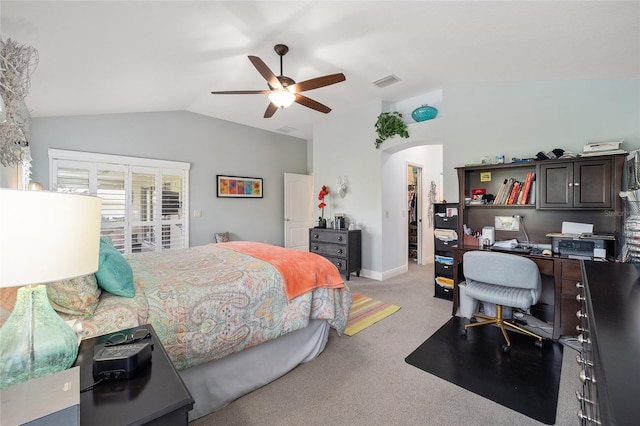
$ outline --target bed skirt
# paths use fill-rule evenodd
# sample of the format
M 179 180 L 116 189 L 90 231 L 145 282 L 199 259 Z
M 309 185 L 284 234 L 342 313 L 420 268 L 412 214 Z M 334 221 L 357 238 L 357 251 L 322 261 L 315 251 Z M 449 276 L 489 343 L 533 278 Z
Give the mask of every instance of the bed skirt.
M 189 413 L 189 420 L 191 421 L 222 408 L 234 400 L 282 376 L 300 364 L 315 359 L 324 349 L 328 338 L 329 326 L 327 320 L 311 320 L 306 328 L 295 331 L 216 361 L 186 369 L 179 372 L 184 382 L 195 401 L 194 407 Z

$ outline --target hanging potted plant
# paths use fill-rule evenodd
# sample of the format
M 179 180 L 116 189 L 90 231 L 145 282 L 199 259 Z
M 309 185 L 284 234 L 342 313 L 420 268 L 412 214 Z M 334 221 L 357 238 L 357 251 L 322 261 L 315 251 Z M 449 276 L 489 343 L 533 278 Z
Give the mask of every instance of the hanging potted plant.
M 375 126 L 378 137 L 375 142 L 376 150 L 387 139 L 395 135 L 405 138 L 409 137 L 408 129 L 406 125 L 402 120 L 402 113 L 396 111 L 391 113 L 387 112 L 381 113 L 378 117 Z

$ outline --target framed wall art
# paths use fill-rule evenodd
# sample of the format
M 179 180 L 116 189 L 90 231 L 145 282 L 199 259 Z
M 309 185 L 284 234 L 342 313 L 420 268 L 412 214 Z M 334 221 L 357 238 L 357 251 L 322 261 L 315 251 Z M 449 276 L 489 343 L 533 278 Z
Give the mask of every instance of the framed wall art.
M 217 175 L 217 197 L 224 198 L 263 198 L 263 178 L 244 177 L 221 175 Z

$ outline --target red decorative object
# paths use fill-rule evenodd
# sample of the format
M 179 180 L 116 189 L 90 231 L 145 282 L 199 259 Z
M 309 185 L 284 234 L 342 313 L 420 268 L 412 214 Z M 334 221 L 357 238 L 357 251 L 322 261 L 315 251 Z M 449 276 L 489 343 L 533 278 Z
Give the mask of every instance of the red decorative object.
M 319 219 L 319 224 L 322 225 L 322 223 L 326 223 L 324 217 L 324 209 L 326 205 L 324 201 L 325 196 L 329 194 L 328 188 L 324 185 L 323 185 L 319 193 L 318 198 L 321 202 L 318 204 L 318 208 L 322 209 L 321 210 L 321 215 Z

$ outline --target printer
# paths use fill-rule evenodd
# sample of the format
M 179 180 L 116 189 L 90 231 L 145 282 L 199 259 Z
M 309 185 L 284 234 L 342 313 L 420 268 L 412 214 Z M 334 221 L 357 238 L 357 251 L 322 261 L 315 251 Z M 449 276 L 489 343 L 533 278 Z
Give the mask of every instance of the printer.
M 558 234 L 547 234 L 551 237 L 552 243 L 552 253 L 560 255 L 574 257 L 603 258 L 603 259 L 613 255 L 613 249 L 615 242 L 615 237 L 611 235 L 579 234 L 580 235 Z

